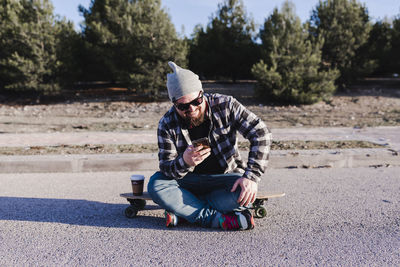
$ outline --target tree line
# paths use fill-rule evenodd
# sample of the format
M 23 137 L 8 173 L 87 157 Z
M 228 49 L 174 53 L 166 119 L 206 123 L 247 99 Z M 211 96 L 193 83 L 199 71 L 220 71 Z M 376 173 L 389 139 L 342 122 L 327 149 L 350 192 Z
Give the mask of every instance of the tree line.
M 339 88 L 344 88 L 358 79 L 371 75 L 388 75 L 400 72 L 400 14 L 396 18 L 372 22 L 365 5 L 356 0 L 319 0 L 313 9 L 310 18 L 303 24 L 297 15 L 292 2 L 286 1 L 265 18 L 264 23 L 257 29 L 254 21 L 247 13 L 242 0 L 226 0 L 219 4 L 206 26 L 197 25 L 190 38 L 180 36 L 176 31 L 167 12 L 162 8 L 160 0 L 92 0 L 88 9 L 80 5 L 79 10 L 84 20 L 78 33 L 71 22 L 54 15 L 51 0 L 0 0 L 0 92 L 36 92 L 42 94 L 56 94 L 63 89 L 73 88 L 77 82 L 107 81 L 120 84 L 141 94 L 156 98 L 165 90 L 165 76 L 170 71 L 166 62 L 171 60 L 198 73 L 202 79 L 228 79 L 234 81 L 242 79 L 255 79 L 257 83 L 255 88 L 256 96 L 267 101 L 280 101 L 294 103 L 313 103 L 330 96 Z

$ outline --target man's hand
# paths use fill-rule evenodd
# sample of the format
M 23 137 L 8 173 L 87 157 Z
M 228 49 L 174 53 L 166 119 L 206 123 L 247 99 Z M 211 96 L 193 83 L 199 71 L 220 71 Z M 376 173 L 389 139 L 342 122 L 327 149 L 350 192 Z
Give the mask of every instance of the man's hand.
M 186 164 L 193 167 L 194 166 L 196 166 L 206 159 L 211 153 L 211 149 L 209 148 L 203 149 L 203 147 L 202 145 L 195 147 L 193 145 L 189 145 L 191 146 L 188 146 L 183 155 L 183 158 Z
M 245 206 L 245 207 L 249 204 L 254 202 L 256 198 L 258 187 L 257 183 L 249 179 L 243 177 L 238 179 L 237 179 L 230 192 L 234 192 L 237 188 L 239 185 L 241 188 L 241 193 L 237 201 L 241 206 Z

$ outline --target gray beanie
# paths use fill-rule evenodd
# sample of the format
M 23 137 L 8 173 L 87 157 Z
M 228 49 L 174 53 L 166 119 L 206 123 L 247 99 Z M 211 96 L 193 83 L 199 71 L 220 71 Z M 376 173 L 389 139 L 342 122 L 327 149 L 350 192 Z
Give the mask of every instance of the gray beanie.
M 198 92 L 203 91 L 201 81 L 199 80 L 199 76 L 195 74 L 191 71 L 180 67 L 173 62 L 169 61 L 168 64 L 174 72 L 167 74 L 167 87 L 170 100 L 174 102 L 183 96 L 187 95 L 194 92 Z

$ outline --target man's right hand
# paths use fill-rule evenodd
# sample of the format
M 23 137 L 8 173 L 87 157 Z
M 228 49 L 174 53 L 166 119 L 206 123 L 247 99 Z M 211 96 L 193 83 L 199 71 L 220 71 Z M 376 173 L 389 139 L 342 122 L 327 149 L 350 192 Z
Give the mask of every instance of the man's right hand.
M 186 149 L 183 155 L 183 158 L 186 164 L 192 167 L 196 166 L 206 159 L 211 153 L 211 148 L 209 148 L 203 149 L 202 145 L 195 147 L 191 145 L 186 148 Z

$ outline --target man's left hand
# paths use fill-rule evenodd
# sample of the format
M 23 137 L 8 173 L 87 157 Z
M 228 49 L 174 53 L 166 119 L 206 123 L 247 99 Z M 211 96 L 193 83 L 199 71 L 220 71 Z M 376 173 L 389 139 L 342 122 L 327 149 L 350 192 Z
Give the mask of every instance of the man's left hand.
M 239 185 L 241 188 L 241 193 L 237 201 L 242 206 L 246 206 L 255 201 L 257 193 L 258 187 L 257 183 L 249 179 L 242 177 L 242 178 L 237 179 L 230 192 L 234 192 L 237 188 Z

